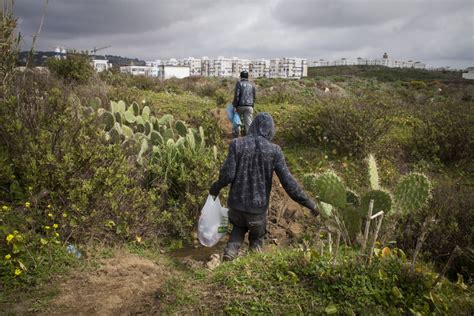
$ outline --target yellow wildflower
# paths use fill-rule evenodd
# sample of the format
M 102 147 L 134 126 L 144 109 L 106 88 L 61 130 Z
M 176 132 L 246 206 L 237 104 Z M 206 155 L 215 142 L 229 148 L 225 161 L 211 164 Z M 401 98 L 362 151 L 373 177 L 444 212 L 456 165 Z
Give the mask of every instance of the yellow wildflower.
M 30 202 L 26 202 L 25 205 L 26 208 L 30 208 L 30 204 L 31 206 Z
M 49 230 L 50 228 L 50 226 L 44 226 L 45 231 L 46 230 Z
M 141 243 L 142 239 L 140 236 L 136 236 L 136 241 L 139 243 Z
M 10 260 L 11 258 L 11 254 L 7 254 L 5 257 L 6 260 Z
M 48 204 L 47 207 L 49 209 L 52 207 L 51 204 Z
M 9 209 L 10 208 L 6 205 L 3 205 L 2 208 L 3 211 L 8 211 Z
M 15 276 L 19 276 L 22 272 L 23 271 L 18 268 L 16 268 L 15 271 Z
M 58 224 L 56 223 L 54 223 L 53 226 L 54 229 L 57 229 L 58 228 Z
M 382 250 L 382 257 L 384 257 L 390 255 L 391 251 L 392 250 L 388 247 L 384 247 Z
M 6 241 L 9 242 L 12 240 L 13 240 L 14 236 L 15 235 L 9 234 L 8 234 L 6 238 Z
M 53 216 L 53 214 L 52 213 L 48 213 L 48 217 L 52 218 Z
M 68 215 L 65 211 L 62 215 L 65 219 Z
M 59 237 L 59 233 L 56 232 L 54 233 L 55 237 Z

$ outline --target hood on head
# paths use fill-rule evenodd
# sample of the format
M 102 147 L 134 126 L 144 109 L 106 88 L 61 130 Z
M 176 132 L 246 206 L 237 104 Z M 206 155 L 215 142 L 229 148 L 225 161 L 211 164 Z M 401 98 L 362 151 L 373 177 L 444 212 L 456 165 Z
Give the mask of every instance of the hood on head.
M 275 128 L 273 120 L 270 114 L 266 113 L 267 112 L 262 112 L 257 115 L 251 124 L 250 128 L 249 129 L 249 135 L 253 135 L 262 136 L 271 141 L 275 133 Z

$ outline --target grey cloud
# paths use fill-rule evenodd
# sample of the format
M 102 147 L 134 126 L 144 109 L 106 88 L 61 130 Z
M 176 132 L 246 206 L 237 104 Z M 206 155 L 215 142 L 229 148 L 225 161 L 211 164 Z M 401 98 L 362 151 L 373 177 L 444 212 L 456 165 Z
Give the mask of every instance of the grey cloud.
M 159 58 L 196 56 L 238 56 L 244 58 L 299 56 L 312 60 L 321 58 L 330 59 L 337 58 L 378 57 L 386 51 L 395 58 L 421 60 L 438 66 L 449 60 L 452 64 L 468 66 L 473 65 L 474 2 L 457 0 L 444 1 L 438 0 L 354 0 L 350 1 L 322 0 L 261 0 L 257 1 L 247 0 L 234 1 L 216 0 L 80 0 L 50 0 L 43 31 L 38 41 L 38 49 L 50 49 L 58 44 L 81 50 L 104 45 L 113 46 L 102 52 L 150 60 Z M 31 35 L 35 32 L 40 21 L 42 0 L 16 0 L 16 13 L 21 19 L 21 32 L 26 35 L 26 48 Z

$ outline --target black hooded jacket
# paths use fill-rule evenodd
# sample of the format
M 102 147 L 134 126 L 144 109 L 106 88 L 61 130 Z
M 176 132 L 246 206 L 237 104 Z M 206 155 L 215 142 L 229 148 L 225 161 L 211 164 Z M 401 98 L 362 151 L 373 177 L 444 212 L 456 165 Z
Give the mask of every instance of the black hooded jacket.
M 256 89 L 254 85 L 247 80 L 249 79 L 240 79 L 236 84 L 234 95 L 233 105 L 234 107 L 243 106 L 253 106 L 256 101 Z
M 216 196 L 224 186 L 231 184 L 228 202 L 228 208 L 248 213 L 259 214 L 266 212 L 269 204 L 269 199 L 272 186 L 272 179 L 274 170 L 286 192 L 293 200 L 315 212 L 315 203 L 308 197 L 288 170 L 281 148 L 271 142 L 275 131 L 272 117 L 267 113 L 259 113 L 251 124 L 247 137 L 234 139 L 230 144 L 228 156 L 220 171 L 219 179 L 210 187 L 210 194 Z

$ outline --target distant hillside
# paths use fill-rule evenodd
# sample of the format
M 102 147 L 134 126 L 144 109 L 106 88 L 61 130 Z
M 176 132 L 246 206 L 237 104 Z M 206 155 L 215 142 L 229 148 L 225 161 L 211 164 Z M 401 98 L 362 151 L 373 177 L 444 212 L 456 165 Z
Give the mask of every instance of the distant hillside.
M 318 67 L 308 67 L 308 77 L 348 76 L 354 76 L 366 78 L 375 78 L 381 81 L 414 80 L 461 80 L 462 78 L 461 72 L 423 70 L 419 69 L 401 68 L 390 68 L 382 66 L 370 66 L 363 65 L 359 66 L 340 66 Z
M 145 65 L 145 61 L 135 58 L 130 58 L 112 55 L 96 55 L 95 58 L 100 59 L 107 59 L 115 66 L 136 65 L 138 66 Z M 34 52 L 33 61 L 33 66 L 41 66 L 45 64 L 46 59 L 54 56 L 56 52 L 50 51 L 45 52 L 41 51 Z M 26 64 L 27 57 L 29 52 L 28 51 L 24 51 L 19 54 L 18 62 L 21 67 Z

